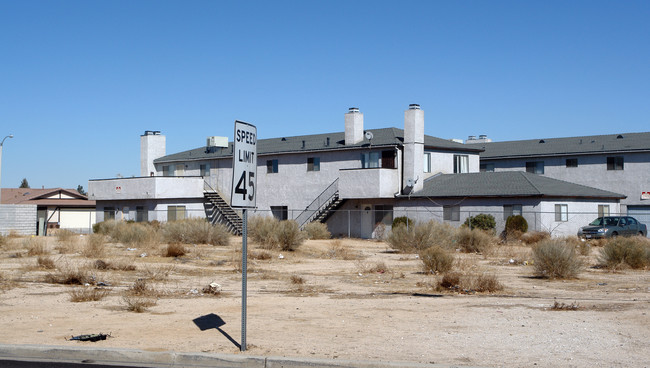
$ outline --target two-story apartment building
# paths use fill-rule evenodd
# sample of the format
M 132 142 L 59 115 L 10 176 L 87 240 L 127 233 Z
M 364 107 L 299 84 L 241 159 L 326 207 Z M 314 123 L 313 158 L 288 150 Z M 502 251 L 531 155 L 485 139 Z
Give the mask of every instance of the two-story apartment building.
M 621 213 L 637 217 L 641 221 L 650 225 L 650 132 L 643 133 L 626 133 L 606 135 L 537 139 L 516 141 L 490 142 L 470 139 L 467 143 L 476 142 L 475 146 L 482 148 L 480 165 L 481 171 L 524 171 L 552 178 L 624 194 L 627 197 L 621 200 Z M 613 208 L 600 207 L 599 214 L 616 213 Z
M 459 225 L 470 213 L 463 206 L 470 203 L 473 210 L 500 212 L 507 205 L 522 202 L 512 198 L 526 197 L 532 211 L 540 212 L 548 206 L 554 207 L 554 200 L 568 196 L 595 211 L 599 203 L 607 202 L 617 209 L 620 195 L 591 188 L 586 192 L 559 180 L 549 179 L 533 193 L 525 190 L 506 190 L 509 179 L 519 182 L 521 178 L 499 176 L 499 182 L 482 180 L 479 171 L 479 155 L 484 148 L 424 135 L 424 111 L 414 103 L 404 112 L 404 128 L 364 129 L 364 115 L 356 108 L 350 108 L 344 117 L 344 132 L 264 139 L 257 140 L 257 214 L 274 216 L 280 219 L 294 219 L 302 226 L 313 220 L 326 222 L 333 234 L 366 238 L 371 237 L 378 223 L 391 224 L 394 216 L 406 215 L 424 220 L 433 218 Z M 224 137 L 209 137 L 205 146 L 173 154 L 166 154 L 165 137 L 156 131 L 147 131 L 141 138 L 141 177 L 95 180 L 89 182 L 89 197 L 97 201 L 98 221 L 111 218 L 124 219 L 169 221 L 186 217 L 206 217 L 212 221 L 226 223 L 236 232 L 241 220 L 229 205 L 232 179 L 233 144 Z M 452 178 L 460 183 L 473 182 L 476 190 L 470 195 L 461 191 L 452 193 L 458 185 L 441 182 L 442 178 Z M 486 183 L 496 183 L 496 188 L 488 189 Z M 578 228 L 565 226 L 568 232 L 574 232 Z M 445 187 L 452 192 L 439 192 Z

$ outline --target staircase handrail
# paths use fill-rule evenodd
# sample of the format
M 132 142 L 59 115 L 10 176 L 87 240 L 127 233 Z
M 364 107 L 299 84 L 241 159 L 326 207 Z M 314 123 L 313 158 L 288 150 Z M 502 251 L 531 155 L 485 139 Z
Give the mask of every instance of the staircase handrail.
M 301 228 L 325 205 L 329 204 L 332 198 L 335 197 L 338 192 L 338 184 L 339 178 L 337 178 L 307 206 L 305 210 L 298 215 L 295 220 Z

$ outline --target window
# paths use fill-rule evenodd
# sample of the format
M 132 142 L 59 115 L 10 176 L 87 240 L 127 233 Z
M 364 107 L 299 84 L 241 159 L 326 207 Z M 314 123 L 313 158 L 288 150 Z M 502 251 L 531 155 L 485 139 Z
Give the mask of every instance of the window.
M 494 163 L 482 163 L 484 164 L 480 164 L 480 172 L 494 172 Z
M 175 176 L 184 176 L 184 164 L 176 164 L 175 167 Z
M 392 225 L 393 219 L 393 205 L 375 205 L 375 219 L 374 224 L 381 223 L 387 225 Z
M 609 216 L 610 214 L 610 210 L 609 205 L 598 205 L 598 217 Z
M 115 208 L 113 207 L 104 207 L 104 221 L 111 220 L 115 220 Z
M 576 158 L 568 158 L 570 159 L 566 159 L 566 167 L 569 168 L 573 168 L 578 167 L 578 159 Z
M 382 151 L 381 163 L 381 167 L 384 168 L 394 169 L 395 168 L 395 158 L 396 154 L 395 150 L 385 150 L 387 151 Z
M 542 161 L 535 161 L 533 162 L 526 162 L 526 172 L 537 174 L 544 174 L 544 162 Z
M 289 219 L 288 218 L 288 207 L 286 206 L 271 206 L 271 211 L 274 217 L 279 220 L 281 221 Z
M 278 160 L 276 159 L 272 159 L 274 160 L 267 160 L 267 173 L 278 173 Z
M 172 221 L 181 220 L 185 219 L 186 206 L 168 206 L 167 209 L 167 221 Z
M 136 222 L 147 222 L 148 220 L 148 212 L 145 208 L 144 206 L 136 206 Z
M 126 221 L 131 220 L 130 215 L 130 211 L 129 207 L 123 207 L 122 211 L 123 215 L 123 219 Z
M 320 171 L 320 158 L 318 157 L 312 157 L 307 159 L 307 171 Z
M 468 155 L 455 155 L 453 156 L 454 164 L 454 173 L 468 173 L 469 171 L 469 160 Z
M 200 176 L 204 177 L 209 176 L 210 176 L 210 167 L 209 163 L 207 164 L 201 164 L 200 167 Z
M 566 204 L 556 204 L 555 207 L 555 221 L 558 222 L 564 222 L 568 221 L 568 205 Z
M 504 205 L 503 208 L 503 217 L 505 221 L 509 217 L 515 215 L 522 215 L 522 205 L 520 204 L 511 204 L 509 205 Z
M 379 152 L 365 152 L 361 154 L 361 158 L 362 168 L 379 168 Z
M 607 170 L 624 170 L 624 160 L 623 156 L 617 156 L 613 157 L 607 157 Z
M 426 152 L 424 153 L 423 166 L 423 172 L 426 173 L 431 173 L 431 152 Z
M 171 166 L 167 165 L 162 167 L 163 175 L 164 176 L 172 176 L 171 174 L 170 167 Z
M 460 206 L 444 206 L 443 209 L 443 220 L 450 221 L 460 221 Z

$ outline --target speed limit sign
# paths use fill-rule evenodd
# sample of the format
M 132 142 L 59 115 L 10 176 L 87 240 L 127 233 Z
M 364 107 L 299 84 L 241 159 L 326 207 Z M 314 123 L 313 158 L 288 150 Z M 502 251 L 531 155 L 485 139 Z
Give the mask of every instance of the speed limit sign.
M 231 195 L 231 206 L 239 208 L 255 208 L 256 204 L 256 182 L 257 160 L 257 130 L 254 125 L 240 121 L 235 121 L 235 127 L 233 155 L 233 175 Z

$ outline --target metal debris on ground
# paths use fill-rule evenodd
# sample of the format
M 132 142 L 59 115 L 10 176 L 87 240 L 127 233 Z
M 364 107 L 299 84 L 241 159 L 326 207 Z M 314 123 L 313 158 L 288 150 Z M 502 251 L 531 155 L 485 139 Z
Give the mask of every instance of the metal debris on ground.
M 70 341 L 72 340 L 85 341 L 89 341 L 94 342 L 102 340 L 106 340 L 107 337 L 111 337 L 110 333 L 108 334 L 98 333 L 100 334 L 89 334 L 73 336 L 69 339 L 66 340 Z

